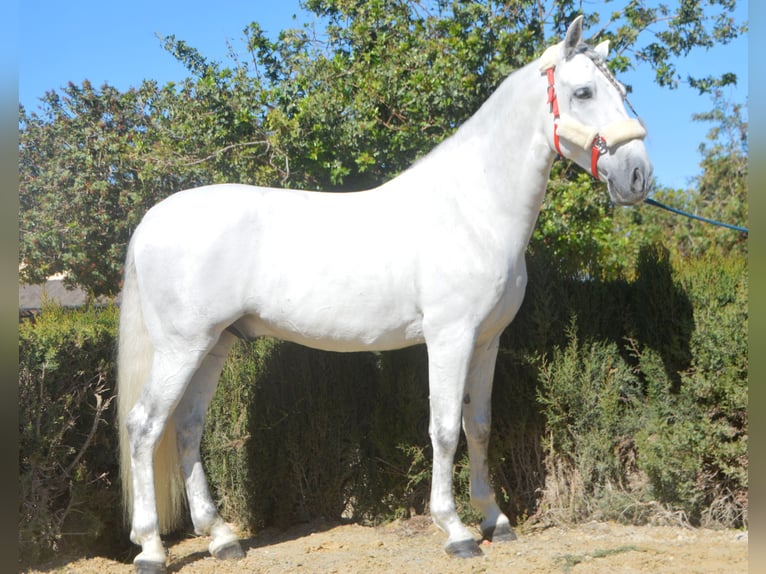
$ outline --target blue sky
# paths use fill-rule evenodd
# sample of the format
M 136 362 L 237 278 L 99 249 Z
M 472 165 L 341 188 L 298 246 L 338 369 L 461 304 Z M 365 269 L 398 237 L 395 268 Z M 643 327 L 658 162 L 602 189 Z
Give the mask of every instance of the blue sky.
M 18 66 L 19 99 L 30 112 L 38 108 L 38 99 L 48 90 L 59 89 L 70 81 L 80 83 L 86 78 L 98 87 L 105 82 L 123 90 L 140 84 L 143 79 L 154 79 L 162 83 L 181 80 L 188 75 L 182 65 L 162 49 L 158 35 L 174 35 L 200 50 L 207 57 L 226 63 L 229 43 L 236 49 L 242 49 L 243 28 L 255 20 L 271 35 L 276 36 L 281 29 L 296 26 L 314 17 L 300 9 L 298 0 L 229 0 L 224 3 L 168 0 L 133 0 L 129 2 L 25 0 L 19 3 Z M 711 126 L 691 120 L 692 114 L 711 110 L 713 100 L 690 89 L 667 90 L 654 84 L 649 70 L 639 70 L 619 77 L 623 82 L 633 85 L 632 103 L 649 129 L 648 147 L 655 166 L 655 175 L 661 185 L 684 188 L 699 171 L 699 146 Z M 681 75 L 704 75 L 729 71 L 737 74 L 740 84 L 725 94 L 736 102 L 746 102 L 748 80 L 747 38 L 734 43 L 707 51 L 698 51 L 678 65 Z M 739 0 L 736 14 L 739 20 L 747 19 L 747 1 Z M 594 10 L 602 11 L 615 9 L 593 2 Z

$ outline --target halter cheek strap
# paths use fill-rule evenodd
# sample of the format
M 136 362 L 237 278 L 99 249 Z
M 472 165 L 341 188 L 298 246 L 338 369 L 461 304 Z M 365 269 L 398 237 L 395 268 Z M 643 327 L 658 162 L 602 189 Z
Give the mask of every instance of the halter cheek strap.
M 550 110 L 554 118 L 554 132 L 553 130 L 554 144 L 555 148 L 559 155 L 563 156 L 560 147 L 560 143 L 558 131 L 558 124 L 557 122 L 560 118 L 560 114 L 557 97 L 555 89 L 555 81 L 554 74 L 555 66 L 546 69 L 548 84 L 547 92 L 548 96 L 547 102 L 550 106 Z
M 547 96 L 547 101 L 554 119 L 553 133 L 554 147 L 560 156 L 565 157 L 560 148 L 560 139 L 562 138 L 583 149 L 591 151 L 591 173 L 596 180 L 600 179 L 598 175 L 598 161 L 610 148 L 635 139 L 643 139 L 647 133 L 639 120 L 635 119 L 618 120 L 600 128 L 585 125 L 569 115 L 560 113 L 555 86 L 555 76 L 556 58 L 561 46 L 555 45 L 548 48 L 540 58 L 540 69 L 546 73 L 548 81 Z

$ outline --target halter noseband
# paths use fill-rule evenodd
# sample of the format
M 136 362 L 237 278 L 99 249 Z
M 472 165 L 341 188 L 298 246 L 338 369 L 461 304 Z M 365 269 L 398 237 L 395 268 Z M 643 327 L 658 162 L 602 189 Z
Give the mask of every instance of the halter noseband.
M 554 118 L 554 125 L 553 136 L 555 149 L 560 156 L 565 157 L 560 148 L 560 137 L 586 150 L 591 149 L 591 172 L 594 178 L 599 180 L 598 171 L 598 159 L 607 152 L 609 147 L 618 145 L 634 139 L 643 139 L 647 131 L 638 119 L 629 119 L 619 120 L 598 128 L 586 125 L 569 115 L 560 113 L 555 86 L 555 70 L 558 54 L 561 48 L 561 44 L 557 44 L 548 48 L 540 58 L 540 70 L 546 73 L 548 81 L 547 94 L 551 112 Z M 616 88 L 616 82 L 610 76 L 609 72 L 596 62 L 597 68 L 602 71 Z M 633 109 L 623 95 L 623 100 Z

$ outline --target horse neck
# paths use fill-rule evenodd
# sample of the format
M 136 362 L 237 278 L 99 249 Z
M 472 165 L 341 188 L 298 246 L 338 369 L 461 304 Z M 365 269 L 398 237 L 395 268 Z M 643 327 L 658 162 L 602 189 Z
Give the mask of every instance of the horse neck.
M 434 179 L 440 181 L 438 194 L 448 190 L 472 218 L 484 218 L 491 227 L 504 229 L 509 238 L 526 246 L 531 234 L 541 207 L 554 155 L 548 143 L 546 129 L 552 129 L 552 121 L 545 106 L 546 84 L 537 67 L 537 62 L 533 63 L 509 75 L 478 111 L 450 138 L 434 150 L 431 166 Z

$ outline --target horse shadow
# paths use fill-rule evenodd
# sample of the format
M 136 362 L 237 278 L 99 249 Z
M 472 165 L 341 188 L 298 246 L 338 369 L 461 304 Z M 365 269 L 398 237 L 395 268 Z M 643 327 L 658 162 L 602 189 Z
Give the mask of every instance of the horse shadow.
M 661 359 L 665 375 L 670 383 L 669 391 L 674 394 L 680 393 L 682 373 L 690 367 L 692 362 L 691 339 L 695 329 L 693 304 L 673 268 L 667 248 L 660 245 L 649 245 L 641 248 L 637 260 L 634 279 L 630 281 L 621 279 L 601 282 L 594 285 L 583 284 L 578 287 L 583 291 L 576 299 L 580 306 L 572 311 L 581 319 L 581 336 L 589 340 L 606 341 L 616 345 L 626 363 L 638 368 L 638 354 L 648 349 L 656 353 Z M 643 377 L 641 370 L 636 369 L 639 378 Z

